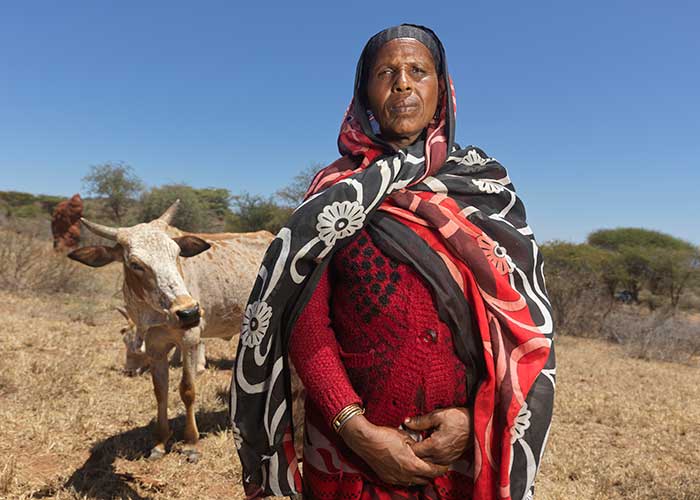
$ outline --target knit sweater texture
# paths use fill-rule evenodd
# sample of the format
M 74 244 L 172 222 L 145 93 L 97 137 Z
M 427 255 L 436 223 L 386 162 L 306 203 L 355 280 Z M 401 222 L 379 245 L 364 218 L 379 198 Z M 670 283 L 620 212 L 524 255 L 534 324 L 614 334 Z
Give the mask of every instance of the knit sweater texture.
M 424 414 L 436 409 L 467 404 L 467 366 L 456 356 L 449 327 L 440 320 L 429 287 L 410 265 L 394 261 L 381 252 L 364 229 L 352 242 L 336 253 L 311 298 L 294 327 L 289 346 L 289 354 L 307 391 L 307 411 L 318 412 L 328 427 L 340 410 L 349 404 L 357 402 L 366 408 L 366 419 L 377 425 L 399 427 L 406 417 Z

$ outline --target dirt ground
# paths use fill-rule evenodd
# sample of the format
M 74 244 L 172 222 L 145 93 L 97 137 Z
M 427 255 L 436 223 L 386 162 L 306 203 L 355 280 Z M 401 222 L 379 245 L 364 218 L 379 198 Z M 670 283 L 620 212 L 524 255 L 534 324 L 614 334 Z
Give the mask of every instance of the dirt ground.
M 190 465 L 180 452 L 184 408 L 176 391 L 180 368 L 171 367 L 170 416 L 176 434 L 171 453 L 158 462 L 147 461 L 155 404 L 149 375 L 129 379 L 122 372 L 124 350 L 119 332 L 124 322 L 113 307 L 121 302 L 115 269 L 99 270 L 105 291 L 86 297 L 63 295 L 40 297 L 0 292 L 4 323 L 0 340 L 0 498 L 112 499 L 172 499 L 244 498 L 239 482 L 240 468 L 230 432 L 226 429 L 226 400 L 234 345 L 215 340 L 208 343 L 209 368 L 198 379 L 198 420 L 202 434 L 200 462 Z M 563 337 L 558 339 L 558 389 L 553 427 L 537 483 L 537 499 L 658 499 L 679 500 L 700 499 L 700 370 L 698 366 L 636 360 L 625 356 L 618 347 L 598 341 Z

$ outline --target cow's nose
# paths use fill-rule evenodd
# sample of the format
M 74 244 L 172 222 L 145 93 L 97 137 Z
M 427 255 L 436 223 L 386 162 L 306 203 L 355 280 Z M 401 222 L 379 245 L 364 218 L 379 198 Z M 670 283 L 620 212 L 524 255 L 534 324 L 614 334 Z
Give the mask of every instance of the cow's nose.
M 175 312 L 183 325 L 189 327 L 195 326 L 199 323 L 200 317 L 200 309 L 198 305 L 187 309 L 182 309 Z

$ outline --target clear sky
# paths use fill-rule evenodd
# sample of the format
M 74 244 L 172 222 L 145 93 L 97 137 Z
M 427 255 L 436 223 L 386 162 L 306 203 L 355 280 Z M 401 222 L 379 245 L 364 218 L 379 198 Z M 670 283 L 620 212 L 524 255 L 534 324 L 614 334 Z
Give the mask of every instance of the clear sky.
M 109 161 L 128 162 L 149 186 L 182 181 L 197 187 L 225 187 L 232 191 L 271 194 L 312 162 L 330 163 L 337 157 L 336 140 L 339 123 L 351 97 L 355 63 L 366 40 L 379 29 L 406 21 L 433 27 L 445 45 L 458 99 L 457 142 L 478 145 L 506 166 L 528 209 L 529 220 L 539 240 L 583 241 L 589 232 L 600 227 L 636 226 L 658 229 L 700 244 L 700 4 L 694 1 L 482 2 L 467 1 L 339 2 L 168 2 L 35 1 L 1 3 L 0 16 L 0 189 L 63 195 L 77 193 L 89 166 Z

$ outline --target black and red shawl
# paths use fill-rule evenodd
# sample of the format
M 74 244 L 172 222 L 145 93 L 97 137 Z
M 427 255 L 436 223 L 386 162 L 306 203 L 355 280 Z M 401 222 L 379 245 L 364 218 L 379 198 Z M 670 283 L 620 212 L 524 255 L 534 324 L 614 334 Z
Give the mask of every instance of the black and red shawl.
M 439 112 L 419 142 L 397 152 L 374 134 L 360 88 L 367 47 L 358 63 L 354 98 L 342 123 L 338 142 L 342 158 L 317 174 L 304 203 L 298 207 L 267 250 L 246 309 L 231 384 L 230 417 L 243 471 L 243 480 L 247 496 L 292 495 L 302 490 L 293 444 L 289 365 L 287 347 L 293 324 L 310 297 L 333 253 L 352 239 L 365 226 L 384 252 L 414 266 L 430 286 L 441 318 L 451 327 L 457 354 L 478 372 L 472 389 L 474 446 L 473 499 L 532 499 L 534 480 L 547 439 L 551 417 L 555 382 L 552 315 L 545 288 L 542 257 L 526 219 L 523 206 L 504 167 L 475 146 L 462 149 L 453 142 L 455 118 L 454 88 L 449 77 L 442 44 L 435 36 L 441 55 L 440 72 L 446 90 L 440 99 Z

